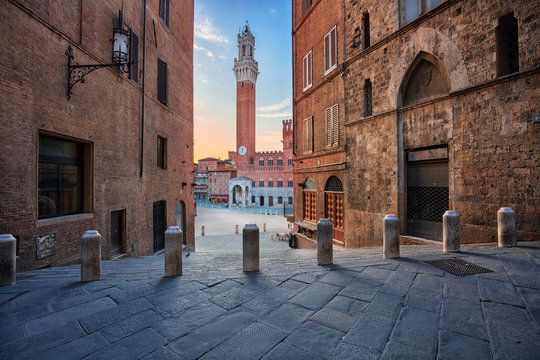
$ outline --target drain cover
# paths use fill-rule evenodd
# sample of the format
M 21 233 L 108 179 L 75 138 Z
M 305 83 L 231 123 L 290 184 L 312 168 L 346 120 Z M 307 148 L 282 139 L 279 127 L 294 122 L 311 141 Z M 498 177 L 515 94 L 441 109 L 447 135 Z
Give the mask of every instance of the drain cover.
M 461 276 L 493 272 L 492 270 L 483 267 L 457 258 L 453 258 L 449 259 L 446 259 L 427 261 L 426 262 L 456 276 Z

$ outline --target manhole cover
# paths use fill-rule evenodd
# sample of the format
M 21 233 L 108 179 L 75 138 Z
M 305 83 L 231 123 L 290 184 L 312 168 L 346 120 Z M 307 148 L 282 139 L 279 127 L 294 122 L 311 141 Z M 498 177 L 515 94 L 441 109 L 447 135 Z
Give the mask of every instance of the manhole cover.
M 463 260 L 455 258 L 449 259 L 443 259 L 439 260 L 427 261 L 426 262 L 443 270 L 457 276 L 461 276 L 493 272 L 492 270 L 483 267 Z

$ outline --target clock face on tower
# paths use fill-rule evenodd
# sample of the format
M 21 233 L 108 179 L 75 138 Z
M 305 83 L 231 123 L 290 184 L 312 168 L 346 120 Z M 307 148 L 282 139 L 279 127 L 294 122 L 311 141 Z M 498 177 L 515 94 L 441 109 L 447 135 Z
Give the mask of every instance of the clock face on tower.
M 246 147 L 242 145 L 242 147 L 241 145 L 238 149 L 238 153 L 242 156 L 244 156 L 246 154 L 247 150 L 247 148 Z

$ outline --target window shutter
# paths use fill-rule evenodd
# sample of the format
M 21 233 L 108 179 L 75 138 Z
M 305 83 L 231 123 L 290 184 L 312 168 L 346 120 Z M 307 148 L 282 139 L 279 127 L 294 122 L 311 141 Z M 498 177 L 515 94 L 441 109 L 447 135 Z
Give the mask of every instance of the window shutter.
M 326 146 L 331 146 L 332 142 L 332 109 L 331 107 L 326 109 L 325 113 L 326 127 Z
M 168 101 L 168 74 L 167 63 L 163 62 L 162 60 L 158 59 L 158 100 L 166 105 L 167 105 Z
M 303 148 L 304 152 L 308 151 L 308 119 L 304 119 L 303 124 Z
M 330 67 L 330 58 L 329 60 L 330 52 L 329 48 L 330 44 L 329 43 L 330 39 L 329 34 L 327 34 L 324 39 L 324 68 L 326 73 Z
M 332 144 L 336 146 L 339 142 L 339 130 L 338 109 L 338 104 L 335 104 L 332 108 Z
M 307 86 L 307 56 L 303 58 L 303 88 L 304 90 Z
M 337 31 L 335 27 L 331 32 L 331 37 L 332 55 L 332 59 L 331 66 L 333 66 L 337 65 Z
M 134 31 L 130 30 L 130 62 L 129 75 L 129 79 L 138 84 L 138 54 L 139 40 L 137 35 Z
M 312 51 L 310 51 L 308 55 L 309 55 L 308 64 L 308 82 L 311 86 L 312 82 Z

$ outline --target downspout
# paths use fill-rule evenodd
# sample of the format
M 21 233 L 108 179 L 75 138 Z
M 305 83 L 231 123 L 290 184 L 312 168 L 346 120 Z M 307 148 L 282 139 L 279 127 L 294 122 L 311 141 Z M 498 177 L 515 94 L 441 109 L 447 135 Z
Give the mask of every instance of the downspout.
M 145 115 L 145 81 L 146 47 L 146 10 L 147 0 L 143 0 L 143 44 L 142 67 L 142 83 L 141 85 L 142 89 L 141 94 L 142 98 L 141 109 L 141 128 L 140 151 L 140 177 L 142 177 L 143 173 L 144 146 L 144 137 Z

